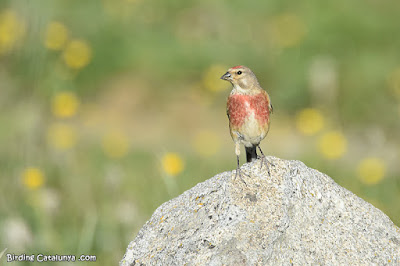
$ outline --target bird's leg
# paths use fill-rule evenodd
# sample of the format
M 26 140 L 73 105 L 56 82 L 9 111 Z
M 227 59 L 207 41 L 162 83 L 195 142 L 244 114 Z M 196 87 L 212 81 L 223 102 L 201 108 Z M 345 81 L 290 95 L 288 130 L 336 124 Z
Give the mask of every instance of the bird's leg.
M 239 143 L 235 143 L 235 151 L 237 158 L 237 167 L 235 177 L 234 179 L 236 179 L 238 175 L 242 181 L 247 185 L 245 181 L 243 179 L 241 175 L 242 173 L 240 169 L 240 163 L 239 159 L 240 153 L 240 145 Z
M 246 174 L 244 173 L 240 170 L 239 157 L 238 155 L 237 158 L 237 167 L 235 176 L 235 180 L 236 179 L 238 175 L 242 181 L 246 186 L 247 184 L 242 177 L 242 174 Z
M 273 165 L 266 157 L 261 149 L 259 145 L 258 146 L 258 147 L 262 156 L 261 155 L 261 160 L 260 171 L 264 163 L 264 159 L 265 160 L 265 164 L 267 169 L 268 175 L 270 175 L 270 169 L 269 165 Z

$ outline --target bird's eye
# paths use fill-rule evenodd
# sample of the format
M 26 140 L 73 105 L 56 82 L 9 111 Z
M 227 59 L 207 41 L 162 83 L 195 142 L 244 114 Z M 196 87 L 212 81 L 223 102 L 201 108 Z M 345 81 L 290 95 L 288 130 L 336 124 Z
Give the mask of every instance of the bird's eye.
M 238 71 L 237 74 L 240 75 L 242 74 L 242 71 Z

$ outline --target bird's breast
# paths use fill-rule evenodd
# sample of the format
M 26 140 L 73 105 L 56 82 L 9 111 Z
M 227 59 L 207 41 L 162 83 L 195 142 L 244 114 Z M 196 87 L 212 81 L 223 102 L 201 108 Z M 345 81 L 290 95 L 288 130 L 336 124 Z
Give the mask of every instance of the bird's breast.
M 241 127 L 249 118 L 256 121 L 261 124 L 269 123 L 269 101 L 267 96 L 263 93 L 259 93 L 255 95 L 231 95 L 228 99 L 227 110 L 229 117 L 231 126 L 235 128 Z

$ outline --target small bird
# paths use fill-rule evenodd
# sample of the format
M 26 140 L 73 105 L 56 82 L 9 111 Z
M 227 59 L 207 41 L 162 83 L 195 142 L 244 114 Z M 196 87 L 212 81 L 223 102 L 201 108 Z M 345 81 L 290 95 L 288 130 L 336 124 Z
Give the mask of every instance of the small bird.
M 268 172 L 269 173 L 268 161 L 266 158 L 259 145 L 261 141 L 265 138 L 269 130 L 270 120 L 270 114 L 274 111 L 268 94 L 260 85 L 254 73 L 246 66 L 239 65 L 229 69 L 221 78 L 231 83 L 233 87 L 227 101 L 227 114 L 229 121 L 230 134 L 235 144 L 235 151 L 237 158 L 237 169 L 235 179 L 238 174 L 240 176 L 239 158 L 240 152 L 240 144 L 244 145 L 246 152 L 246 156 L 247 162 L 251 162 L 257 159 L 257 146 L 262 154 L 261 168 L 265 159 Z

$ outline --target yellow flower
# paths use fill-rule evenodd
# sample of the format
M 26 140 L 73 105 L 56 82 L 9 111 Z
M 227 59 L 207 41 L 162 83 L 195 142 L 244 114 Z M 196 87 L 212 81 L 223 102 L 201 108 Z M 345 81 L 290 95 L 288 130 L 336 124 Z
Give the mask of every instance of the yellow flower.
M 287 13 L 274 17 L 271 22 L 268 29 L 271 38 L 274 43 L 278 46 L 284 48 L 288 47 L 292 47 L 300 43 L 303 39 L 305 35 L 306 31 L 306 27 L 304 23 L 301 18 L 294 14 Z
M 208 68 L 205 72 L 203 76 L 203 84 L 206 89 L 212 92 L 216 92 L 220 91 L 225 90 L 228 88 L 228 84 L 220 79 L 221 76 L 225 73 L 227 69 L 225 66 L 219 65 L 212 65 L 212 66 Z
M 359 163 L 357 171 L 358 171 L 358 176 L 360 180 L 364 183 L 368 185 L 373 185 L 378 183 L 384 178 L 385 172 L 385 164 L 381 159 L 377 158 L 365 158 Z
M 67 45 L 64 51 L 63 56 L 64 62 L 71 68 L 76 69 L 80 69 L 86 66 L 90 62 L 92 54 L 92 52 L 91 48 L 87 42 L 82 40 L 71 40 Z
M 199 131 L 195 136 L 192 143 L 196 152 L 200 154 L 202 156 L 207 157 L 211 156 L 215 154 L 219 151 L 221 145 L 220 144 L 220 140 L 218 136 L 218 135 L 211 131 L 205 130 L 201 131 Z
M 48 24 L 46 31 L 44 43 L 46 47 L 47 48 L 53 50 L 61 50 L 64 46 L 68 38 L 68 31 L 64 24 L 54 21 Z
M 22 177 L 23 184 L 28 188 L 31 189 L 35 189 L 39 188 L 43 185 L 44 181 L 44 176 L 41 170 L 40 169 L 31 167 L 32 168 L 28 168 L 23 172 Z
M 168 175 L 175 176 L 182 172 L 184 168 L 184 164 L 182 159 L 178 154 L 174 153 L 168 153 L 164 155 L 162 159 L 162 165 L 163 169 Z
M 110 132 L 103 136 L 102 141 L 102 147 L 105 154 L 111 158 L 120 158 L 126 155 L 129 150 L 129 146 L 130 146 L 128 137 L 124 134 L 124 132 L 118 130 L 114 130 Z
M 323 128 L 324 124 L 324 119 L 320 111 L 316 109 L 311 108 L 307 108 L 302 110 L 297 114 L 296 119 L 296 125 L 298 130 L 303 134 L 309 136 L 314 135 L 320 131 Z
M 57 117 L 64 118 L 71 117 L 75 115 L 78 109 L 79 105 L 79 100 L 74 92 L 61 92 L 57 94 L 56 94 L 52 100 L 52 108 L 53 114 Z
M 8 52 L 16 45 L 17 41 L 21 39 L 25 32 L 25 26 L 24 22 L 20 19 L 14 11 L 10 9 L 6 9 L 0 13 L 0 54 Z
M 389 75 L 387 80 L 388 86 L 390 90 L 394 97 L 395 97 L 398 99 L 400 99 L 400 67 L 398 67 Z
M 325 158 L 330 159 L 337 159 L 343 156 L 347 149 L 347 141 L 345 137 L 342 133 L 335 131 L 330 131 L 332 132 L 325 133 L 319 140 L 319 150 L 320 152 Z
M 53 124 L 48 128 L 47 135 L 49 144 L 55 148 L 61 150 L 66 150 L 71 148 L 76 144 L 77 136 L 75 128 L 69 125 L 61 123 L 55 123 L 57 124 Z

